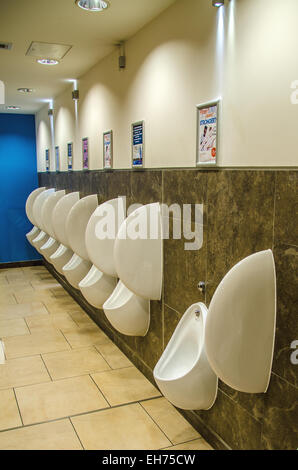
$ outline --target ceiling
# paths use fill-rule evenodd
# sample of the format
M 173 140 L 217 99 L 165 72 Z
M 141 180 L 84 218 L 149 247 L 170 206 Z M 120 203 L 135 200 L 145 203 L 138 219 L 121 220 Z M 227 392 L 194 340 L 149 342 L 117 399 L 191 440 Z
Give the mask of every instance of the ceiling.
M 109 0 L 110 7 L 102 12 L 86 12 L 75 5 L 75 0 L 0 0 L 0 42 L 13 42 L 12 50 L 0 50 L 0 79 L 5 83 L 5 105 L 14 105 L 21 106 L 21 111 L 7 111 L 4 105 L 0 105 L 0 112 L 34 113 L 42 107 L 45 101 L 55 97 L 69 85 L 68 79 L 77 79 L 86 72 L 101 59 L 114 50 L 116 44 L 131 37 L 144 26 L 174 2 L 176 0 Z M 32 41 L 71 45 L 72 47 L 58 65 L 54 66 L 41 65 L 36 62 L 36 58 L 25 55 Z M 21 87 L 34 88 L 34 93 L 27 95 L 21 94 L 16 90 Z

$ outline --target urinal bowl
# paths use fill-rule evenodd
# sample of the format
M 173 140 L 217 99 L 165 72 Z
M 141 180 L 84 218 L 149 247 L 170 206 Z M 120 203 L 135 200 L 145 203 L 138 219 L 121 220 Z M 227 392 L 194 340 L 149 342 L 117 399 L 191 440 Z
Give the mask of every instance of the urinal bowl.
M 50 256 L 48 261 L 49 261 L 60 274 L 64 275 L 63 268 L 71 259 L 74 254 L 72 250 L 65 246 L 61 244 L 58 248 L 55 253 Z
M 110 276 L 103 273 L 93 265 L 85 278 L 79 283 L 79 287 L 83 295 L 88 302 L 88 303 L 97 308 L 102 308 L 105 301 L 109 298 L 116 286 L 117 281 L 116 278 Z
M 55 253 L 59 245 L 59 244 L 54 238 L 50 237 L 45 244 L 41 247 L 40 251 L 47 261 L 49 261 L 51 255 Z
M 50 236 L 43 231 L 41 231 L 36 238 L 33 239 L 32 244 L 39 253 L 42 254 L 41 251 L 41 247 L 46 243 Z
M 114 328 L 124 335 L 133 336 L 145 336 L 148 330 L 150 323 L 150 301 L 138 296 L 132 292 L 131 292 L 120 280 L 112 294 L 103 306 L 104 311 L 107 318 Z
M 85 260 L 77 255 L 75 253 L 70 260 L 62 269 L 63 273 L 67 280 L 74 288 L 79 289 L 79 284 L 82 279 L 87 275 L 92 265 L 90 261 Z
M 32 242 L 38 236 L 40 232 L 40 229 L 38 227 L 34 226 L 33 227 L 30 232 L 29 231 L 26 235 L 26 237 L 30 244 L 34 246 Z
M 198 303 L 193 305 L 185 312 L 161 357 L 155 367 L 153 372 L 156 383 L 166 398 L 177 407 L 186 410 L 206 410 L 210 409 L 216 400 L 218 385 L 218 379 L 210 366 L 205 353 L 204 337 L 205 331 L 205 324 L 208 311 L 206 307 L 203 303 Z

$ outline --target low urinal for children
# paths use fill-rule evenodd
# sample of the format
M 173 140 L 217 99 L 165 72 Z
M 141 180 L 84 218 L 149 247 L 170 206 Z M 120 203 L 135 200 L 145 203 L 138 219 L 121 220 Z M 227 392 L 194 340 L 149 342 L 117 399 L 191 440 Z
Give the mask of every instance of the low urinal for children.
M 276 281 L 274 257 L 271 250 L 266 250 L 251 255 L 236 264 L 226 275 L 217 288 L 210 303 L 206 326 L 206 353 L 211 366 L 220 379 L 231 387 L 241 392 L 254 393 L 266 393 L 270 380 L 274 347 L 276 316 Z
M 66 223 L 67 217 L 69 213 L 72 208 L 80 199 L 79 192 L 72 192 L 62 197 L 56 204 L 52 213 L 52 224 L 54 231 L 55 235 L 55 239 L 60 242 L 60 244 L 56 251 L 50 256 L 49 261 L 55 268 L 60 274 L 63 274 L 63 268 L 70 260 L 74 254 L 71 248 L 70 248 L 66 233 Z
M 214 404 L 217 394 L 218 380 L 216 375 L 210 366 L 205 351 L 205 328 L 208 311 L 206 307 L 203 303 L 198 303 L 189 307 L 178 324 L 164 352 L 155 367 L 153 372 L 156 383 L 166 398 L 178 408 L 190 410 L 209 409 Z
M 65 190 L 60 190 L 50 195 L 45 202 L 42 207 L 42 213 L 41 213 L 43 224 L 44 230 L 50 237 L 44 245 L 40 249 L 41 254 L 45 257 L 48 262 L 50 257 L 58 249 L 59 243 L 55 238 L 55 235 L 52 223 L 52 214 L 55 207 L 58 202 L 65 194 Z
M 274 258 L 271 250 L 265 250 L 249 256 L 238 263 L 227 273 L 215 291 L 208 310 L 204 304 L 200 303 L 200 316 L 205 325 L 195 328 L 193 305 L 184 315 L 154 370 L 154 377 L 163 394 L 175 405 L 184 409 L 208 409 L 214 401 L 216 396 L 210 388 L 211 378 L 216 376 L 229 386 L 239 391 L 249 393 L 265 393 L 268 388 L 271 373 L 274 345 L 276 317 L 276 280 Z M 208 395 L 210 399 L 208 406 Z
M 97 308 L 101 308 L 106 300 L 111 294 L 115 288 L 116 283 L 116 279 L 110 276 L 106 275 L 95 266 L 93 264 L 87 275 L 81 280 L 79 284 L 79 288 L 86 299 L 88 303 Z
M 34 219 L 39 229 L 41 230 L 37 237 L 32 240 L 32 244 L 36 249 L 41 254 L 41 248 L 46 242 L 49 238 L 49 236 L 44 230 L 42 216 L 42 209 L 44 204 L 49 196 L 55 192 L 55 188 L 51 188 L 41 192 L 36 198 L 33 204 L 32 210 Z
M 81 199 L 73 206 L 68 215 L 66 222 L 66 233 L 69 244 L 74 254 L 70 260 L 62 269 L 65 277 L 72 286 L 78 289 L 80 281 L 87 275 L 92 265 L 89 259 L 87 249 L 86 251 L 85 236 L 86 227 L 91 216 L 98 204 L 97 195 L 91 195 Z
M 36 226 L 37 224 L 34 218 L 33 213 L 33 205 L 37 196 L 47 188 L 44 187 L 40 187 L 42 188 L 38 188 L 31 192 L 27 199 L 25 208 L 26 214 L 29 220 L 33 225 L 33 226 L 32 230 L 28 233 L 27 232 L 26 236 L 30 244 L 32 245 L 32 243 L 33 239 L 37 237 L 40 232 L 40 229 Z
M 110 298 L 104 303 L 103 308 L 106 315 L 111 324 L 119 331 L 126 335 L 143 336 L 147 333 L 150 322 L 150 300 L 160 299 L 162 286 L 162 261 L 163 257 L 162 242 L 161 209 L 159 203 L 153 203 L 139 208 L 132 212 L 121 225 L 116 238 L 114 249 L 114 260 L 117 273 L 120 281 Z

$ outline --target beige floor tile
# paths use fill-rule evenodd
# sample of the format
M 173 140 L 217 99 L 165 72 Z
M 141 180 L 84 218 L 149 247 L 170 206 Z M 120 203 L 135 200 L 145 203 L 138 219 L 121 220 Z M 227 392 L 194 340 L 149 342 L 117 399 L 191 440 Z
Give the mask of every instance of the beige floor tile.
M 63 420 L 54 422 L 31 426 L 22 428 L 15 430 L 0 433 L 0 448 L 3 450 L 81 450 L 82 447 L 76 434 L 69 420 Z
M 129 367 L 129 368 L 113 370 L 110 371 L 92 374 L 92 377 L 112 407 L 114 406 L 126 403 L 138 401 L 160 396 L 160 392 L 149 382 L 139 370 L 134 367 Z
M 87 326 L 94 325 L 94 323 L 92 319 L 82 310 L 78 307 L 78 309 L 74 311 L 75 310 L 68 310 L 68 313 L 78 326 Z
M 8 320 L 18 318 L 24 318 L 31 315 L 39 314 L 48 315 L 48 312 L 43 303 L 39 302 L 32 302 L 34 303 L 20 304 L 6 306 L 0 305 L 0 320 Z
M 67 340 L 73 348 L 78 348 L 90 346 L 97 344 L 104 344 L 110 342 L 110 340 L 96 325 L 88 326 L 79 327 L 75 330 L 63 330 L 63 334 L 64 334 Z
M 22 318 L 17 319 L 5 320 L 1 320 L 1 316 L 0 318 L 0 337 L 4 337 L 21 335 L 30 334 L 29 330 L 25 322 Z
M 20 426 L 22 426 L 22 424 L 19 413 L 15 397 L 13 390 L 9 389 L 11 390 L 6 390 L 0 391 L 0 430 L 8 429 Z
M 103 371 L 110 370 L 109 366 L 97 351 L 93 348 L 89 349 L 78 349 L 69 351 L 46 354 L 42 356 L 49 372 L 53 380 L 93 373 L 99 371 Z
M 0 299 L 0 305 L 3 306 L 8 305 L 12 305 L 17 304 L 16 297 L 15 298 L 14 294 L 4 293 L 6 294 L 1 294 Z
M 31 282 L 31 286 L 36 290 L 37 290 L 51 289 L 58 286 L 59 285 L 58 282 L 53 281 L 49 281 L 35 280 Z
M 18 303 L 23 304 L 21 303 L 43 302 L 47 300 L 50 300 L 55 298 L 48 288 L 43 290 L 39 290 L 39 291 L 34 290 L 33 292 L 15 292 L 15 297 Z
M 50 314 L 62 313 L 66 312 L 67 313 L 72 310 L 77 311 L 78 307 L 78 305 L 73 299 L 69 298 L 63 299 L 65 298 L 58 300 L 59 299 L 53 297 L 52 299 L 44 299 L 43 302 L 47 310 Z
M 101 354 L 107 362 L 112 369 L 118 369 L 132 366 L 132 364 L 129 360 L 122 352 L 114 343 L 110 342 L 110 343 L 100 345 L 96 345 L 96 348 Z
M 164 449 L 166 450 L 213 450 L 213 449 L 202 437 L 201 439 L 197 439 L 192 441 L 181 444 L 180 444 L 170 447 Z
M 0 284 L 1 288 L 3 286 L 8 286 L 8 282 L 6 278 L 6 276 L 1 276 L 0 279 Z
M 24 424 L 31 424 L 60 418 L 101 409 L 108 407 L 107 403 L 90 377 L 88 375 L 79 377 L 65 379 L 47 383 L 19 388 L 15 390 L 17 399 Z
M 4 342 L 6 350 L 6 356 L 8 359 L 33 355 L 44 353 L 61 351 L 70 349 L 69 345 L 63 336 L 62 333 L 55 329 L 39 330 L 29 335 L 14 337 L 4 338 Z
M 177 444 L 192 440 L 200 437 L 199 433 L 194 429 L 172 405 L 163 397 L 158 399 L 146 401 L 141 403 L 144 408 L 166 435 L 173 444 Z
M 8 272 L 6 273 L 6 277 L 9 283 L 11 283 L 22 280 L 25 280 L 25 277 L 22 271 L 18 271 L 20 272 Z
M 49 376 L 45 366 L 40 356 L 35 356 L 33 357 L 28 357 L 9 360 L 4 364 L 0 366 L 0 389 L 4 389 L 40 383 L 47 382 L 51 380 Z
M 72 329 L 72 328 L 76 329 L 77 327 L 76 323 L 72 319 L 69 314 L 65 313 L 62 313 L 54 315 L 34 315 L 26 317 L 26 322 L 32 333 L 37 329 L 45 329 L 49 328 L 64 329 Z
M 30 283 L 28 282 L 21 282 L 23 283 L 13 284 L 9 284 L 6 286 L 0 286 L 0 298 L 2 295 L 9 294 L 13 294 L 16 292 L 28 293 L 29 292 L 34 292 L 34 290 Z
M 163 448 L 169 445 L 169 441 L 141 407 L 138 403 L 130 405 L 102 411 L 72 418 L 72 422 L 85 449 L 90 450 L 136 450 L 140 449 L 147 450 Z

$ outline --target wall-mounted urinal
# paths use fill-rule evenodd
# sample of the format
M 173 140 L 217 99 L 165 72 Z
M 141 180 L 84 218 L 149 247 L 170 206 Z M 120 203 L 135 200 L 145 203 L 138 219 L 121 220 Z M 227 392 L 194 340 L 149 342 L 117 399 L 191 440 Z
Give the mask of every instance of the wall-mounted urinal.
M 219 377 L 226 384 L 239 391 L 249 393 L 259 393 L 266 392 L 269 384 L 273 357 L 276 317 L 276 282 L 274 258 L 271 250 L 266 250 L 249 256 L 238 263 L 227 273 L 215 291 L 208 310 L 203 303 L 192 306 L 184 315 L 154 370 L 154 377 L 163 394 L 176 406 L 185 409 L 207 409 L 211 407 L 216 397 L 215 377 Z M 196 310 L 201 314 L 195 318 Z M 204 322 L 196 325 L 197 320 Z
M 274 257 L 271 250 L 266 250 L 251 255 L 236 264 L 226 275 L 217 288 L 210 303 L 206 326 L 206 353 L 211 366 L 220 379 L 231 387 L 241 392 L 254 393 L 266 392 L 270 381 L 274 347 L 276 320 L 276 281 Z
M 68 263 L 62 268 L 64 276 L 72 286 L 78 289 L 80 281 L 87 275 L 92 265 L 89 258 L 85 242 L 85 233 L 88 222 L 98 203 L 97 195 L 91 195 L 81 199 L 74 205 L 70 211 L 66 221 L 66 233 L 69 244 L 74 253 L 74 254 Z
M 25 208 L 26 214 L 29 220 L 33 225 L 33 227 L 31 231 L 26 234 L 26 236 L 30 244 L 33 245 L 32 242 L 38 235 L 40 233 L 40 229 L 37 227 L 37 223 L 34 218 L 33 213 L 33 205 L 38 195 L 46 189 L 45 187 L 40 187 L 31 192 L 27 199 Z
M 50 256 L 49 261 L 55 268 L 60 274 L 63 274 L 63 268 L 70 260 L 74 253 L 70 247 L 69 244 L 66 233 L 66 221 L 69 213 L 72 208 L 80 199 L 79 192 L 73 192 L 64 196 L 57 202 L 52 213 L 52 224 L 54 231 L 55 235 L 55 239 L 59 241 L 60 244 L 56 251 Z
M 42 209 L 44 204 L 49 196 L 55 192 L 55 188 L 50 188 L 40 193 L 36 198 L 33 204 L 33 208 L 32 208 L 34 220 L 35 220 L 38 227 L 42 231 L 37 235 L 38 236 L 31 241 L 33 245 L 40 254 L 41 252 L 41 248 L 46 242 L 49 238 L 49 236 L 44 230 L 42 216 Z
M 173 334 L 160 359 L 156 365 L 153 372 L 156 383 L 166 398 L 178 408 L 192 410 L 207 409 L 211 408 L 215 401 L 217 394 L 218 380 L 216 375 L 210 366 L 205 351 L 205 328 L 208 311 L 206 307 L 203 303 L 198 303 L 189 307 L 178 324 Z
M 44 230 L 50 237 L 44 245 L 40 249 L 41 254 L 45 257 L 48 262 L 50 257 L 58 249 L 59 243 L 55 238 L 55 233 L 53 228 L 52 219 L 52 214 L 55 207 L 58 202 L 65 194 L 65 190 L 60 190 L 50 195 L 45 202 L 42 207 L 42 213 L 41 213 L 43 224 Z
M 83 295 L 90 304 L 97 308 L 102 308 L 103 304 L 110 296 L 115 288 L 117 280 L 117 274 L 113 255 L 115 240 L 120 225 L 125 218 L 125 199 L 120 197 L 115 199 L 108 201 L 98 206 L 90 218 L 86 228 L 85 239 L 86 247 L 89 258 L 93 265 L 84 279 L 80 282 L 79 287 Z
M 141 207 L 132 212 L 121 225 L 116 238 L 114 249 L 114 258 L 116 270 L 120 280 L 115 290 L 109 299 L 104 303 L 103 308 L 106 315 L 111 324 L 121 333 L 132 336 L 145 336 L 148 330 L 150 322 L 150 300 L 157 300 L 161 298 L 163 267 L 163 248 L 162 237 L 161 208 L 159 203 L 153 203 Z

